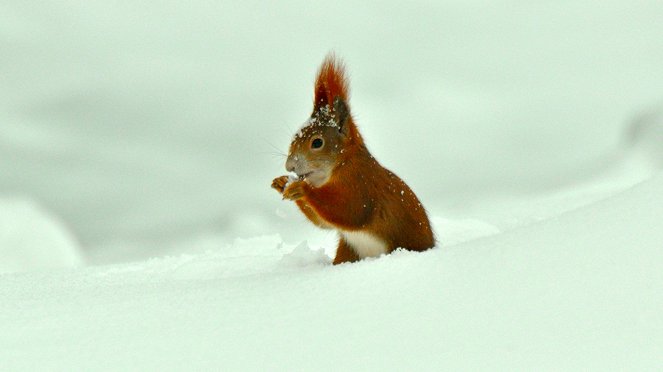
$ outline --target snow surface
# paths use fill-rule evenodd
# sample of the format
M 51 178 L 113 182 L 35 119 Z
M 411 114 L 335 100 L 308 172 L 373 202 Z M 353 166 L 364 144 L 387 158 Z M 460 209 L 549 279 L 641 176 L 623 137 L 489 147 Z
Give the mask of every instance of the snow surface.
M 238 241 L 199 255 L 161 258 L 142 262 L 69 271 L 3 276 L 0 287 L 2 334 L 0 338 L 0 356 L 7 368 L 19 370 L 46 369 L 73 370 L 117 369 L 148 370 L 175 369 L 306 370 L 443 370 L 537 370 L 541 369 L 654 370 L 661 367 L 663 352 L 663 231 L 660 220 L 663 213 L 663 173 L 610 198 L 538 223 L 485 238 L 420 253 L 402 252 L 353 264 L 330 266 L 328 257 L 303 245 L 288 248 L 277 235 Z
M 64 1 L 44 3 L 0 2 L 0 370 L 657 370 L 663 368 L 663 88 L 663 3 L 652 1 L 555 2 L 467 1 L 360 3 L 348 1 L 280 4 L 197 0 L 158 4 L 144 0 L 125 3 Z M 331 48 L 345 60 L 350 76 L 352 113 L 373 155 L 410 184 L 428 210 L 439 244 L 435 249 L 419 254 L 406 252 L 336 267 L 330 265 L 336 243 L 336 234 L 312 227 L 295 207 L 268 187 L 273 178 L 284 174 L 285 152 L 299 125 L 310 114 L 315 70 Z

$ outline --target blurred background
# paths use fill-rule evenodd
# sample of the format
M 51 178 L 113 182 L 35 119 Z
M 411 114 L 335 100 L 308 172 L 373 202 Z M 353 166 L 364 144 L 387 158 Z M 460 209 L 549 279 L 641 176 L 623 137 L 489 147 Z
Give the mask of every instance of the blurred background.
M 663 142 L 663 1 L 501 1 L 331 2 L 294 1 L 289 3 L 204 1 L 62 1 L 52 2 L 0 1 L 0 205 L 5 214 L 4 235 L 10 234 L 12 216 L 48 216 L 62 233 L 24 232 L 44 237 L 34 254 L 46 257 L 61 244 L 77 247 L 81 262 L 94 264 L 127 261 L 186 251 L 197 245 L 185 242 L 206 240 L 204 247 L 241 237 L 280 233 L 286 241 L 308 240 L 324 248 L 334 244 L 334 234 L 318 231 L 268 187 L 273 178 L 285 173 L 283 156 L 293 135 L 311 112 L 314 75 L 324 56 L 332 50 L 346 61 L 351 80 L 351 109 L 372 153 L 387 167 L 399 174 L 416 191 L 432 215 L 441 218 L 478 218 L 502 229 L 537 217 L 535 202 L 539 196 L 569 190 L 596 195 L 632 183 L 663 163 L 659 145 Z

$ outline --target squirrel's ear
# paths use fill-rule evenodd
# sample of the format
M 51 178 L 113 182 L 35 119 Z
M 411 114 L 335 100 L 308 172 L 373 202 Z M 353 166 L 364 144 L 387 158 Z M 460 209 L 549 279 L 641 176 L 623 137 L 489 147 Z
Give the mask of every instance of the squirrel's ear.
M 333 112 L 336 119 L 338 121 L 339 131 L 347 136 L 349 129 L 347 124 L 350 117 L 349 109 L 346 103 L 341 96 L 336 96 L 333 103 Z
M 327 105 L 332 105 L 335 97 L 340 96 L 342 100 L 346 101 L 348 96 L 348 84 L 343 63 L 335 57 L 333 53 L 329 53 L 326 57 L 321 66 L 316 77 L 315 85 L 314 112 Z

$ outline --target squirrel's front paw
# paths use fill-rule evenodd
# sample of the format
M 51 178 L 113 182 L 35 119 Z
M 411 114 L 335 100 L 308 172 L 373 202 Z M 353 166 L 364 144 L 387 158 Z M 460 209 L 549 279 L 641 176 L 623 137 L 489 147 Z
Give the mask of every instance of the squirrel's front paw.
M 275 178 L 272 182 L 271 187 L 278 191 L 281 195 L 284 191 L 287 185 L 290 181 L 290 177 L 286 175 Z
M 296 181 L 291 183 L 286 186 L 283 192 L 283 198 L 291 200 L 298 200 L 306 194 L 306 190 L 307 184 L 303 181 Z

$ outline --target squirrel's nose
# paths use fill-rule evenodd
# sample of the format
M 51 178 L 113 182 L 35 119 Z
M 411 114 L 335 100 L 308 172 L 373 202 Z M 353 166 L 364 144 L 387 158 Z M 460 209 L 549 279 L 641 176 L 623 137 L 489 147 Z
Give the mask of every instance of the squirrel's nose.
M 295 160 L 293 157 L 289 156 L 286 161 L 285 166 L 287 171 L 290 172 L 294 172 L 295 168 Z

